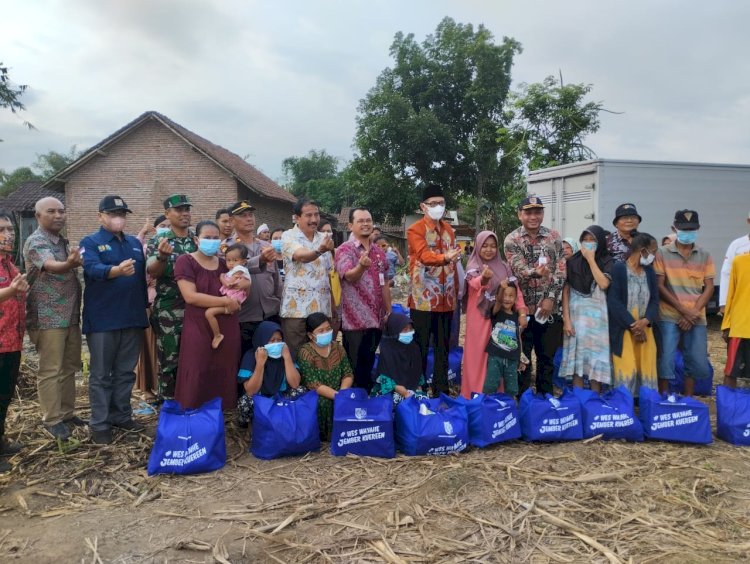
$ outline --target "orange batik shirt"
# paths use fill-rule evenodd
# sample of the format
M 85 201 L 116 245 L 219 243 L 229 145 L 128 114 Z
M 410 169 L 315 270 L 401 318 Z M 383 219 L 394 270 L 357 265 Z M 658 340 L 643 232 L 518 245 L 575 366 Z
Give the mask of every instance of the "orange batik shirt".
M 446 312 L 453 311 L 457 306 L 458 275 L 455 263 L 445 264 L 445 252 L 455 249 L 455 234 L 451 226 L 443 220 L 437 222 L 426 216 L 410 226 L 407 231 L 408 250 L 409 254 L 410 290 L 408 306 L 419 311 Z

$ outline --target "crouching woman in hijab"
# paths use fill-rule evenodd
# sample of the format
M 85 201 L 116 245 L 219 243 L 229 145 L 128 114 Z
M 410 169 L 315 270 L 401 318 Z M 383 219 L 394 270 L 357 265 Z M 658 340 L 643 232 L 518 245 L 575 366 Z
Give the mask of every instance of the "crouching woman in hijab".
M 374 386 L 371 395 L 392 395 L 394 406 L 412 395 L 425 396 L 421 389 L 424 384 L 422 369 L 420 348 L 414 340 L 414 330 L 409 317 L 403 314 L 392 313 L 388 319 L 383 337 L 380 342 L 380 353 L 377 368 L 378 375 Z
M 257 327 L 252 340 L 252 349 L 245 353 L 241 361 L 238 378 L 244 392 L 238 400 L 238 423 L 245 428 L 252 419 L 255 393 L 271 398 L 277 394 L 289 399 L 296 399 L 307 391 L 300 385 L 301 377 L 292 357 L 290 350 L 284 341 L 283 332 L 278 324 L 265 320 Z
M 591 225 L 580 236 L 581 249 L 567 261 L 567 277 L 562 300 L 564 341 L 563 346 L 563 356 L 559 374 L 572 382 L 573 386 L 582 387 L 584 375 L 589 378 L 592 390 L 600 392 L 603 384 L 607 385 L 611 384 L 611 365 L 607 300 L 606 291 L 610 284 L 613 261 L 607 249 L 605 231 L 597 225 Z

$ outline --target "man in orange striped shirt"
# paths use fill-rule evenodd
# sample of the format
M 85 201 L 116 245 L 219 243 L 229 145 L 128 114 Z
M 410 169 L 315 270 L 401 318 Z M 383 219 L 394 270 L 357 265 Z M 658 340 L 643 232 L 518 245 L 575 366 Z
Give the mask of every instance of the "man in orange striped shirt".
M 685 363 L 684 395 L 693 396 L 695 379 L 710 378 L 707 354 L 707 327 L 705 307 L 713 292 L 714 285 L 713 280 L 716 275 L 715 266 L 709 253 L 695 244 L 700 226 L 698 212 L 693 210 L 679 210 L 675 214 L 672 230 L 676 233 L 676 240 L 658 249 L 654 265 L 660 295 L 659 326 L 662 341 L 658 357 L 658 371 L 659 391 L 668 392 L 669 381 L 675 378 L 674 367 L 674 356 L 680 341 Z

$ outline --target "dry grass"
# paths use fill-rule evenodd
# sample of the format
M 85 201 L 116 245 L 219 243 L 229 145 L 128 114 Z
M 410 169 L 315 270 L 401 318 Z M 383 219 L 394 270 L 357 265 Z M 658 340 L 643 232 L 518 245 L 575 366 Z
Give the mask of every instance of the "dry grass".
M 80 559 L 93 562 L 118 561 L 313 562 L 652 562 L 734 562 L 750 558 L 750 487 L 744 478 L 750 469 L 750 451 L 718 442 L 705 447 L 659 443 L 633 444 L 597 441 L 545 445 L 513 443 L 441 458 L 399 456 L 393 460 L 332 457 L 328 452 L 267 462 L 255 459 L 246 453 L 247 441 L 230 420 L 227 426 L 228 466 L 209 475 L 146 477 L 145 465 L 152 443 L 148 435 L 120 436 L 114 445 L 102 447 L 89 444 L 86 430 L 77 430 L 73 443 L 60 446 L 40 432 L 33 388 L 33 356 L 27 356 L 18 401 L 13 404 L 9 419 L 9 431 L 28 445 L 23 454 L 13 459 L 15 470 L 1 478 L 0 521 L 26 524 L 0 531 L 0 558 L 16 557 L 32 561 L 54 561 L 32 529 L 37 522 L 66 531 L 85 514 L 95 515 L 100 528 L 69 536 Z M 149 541 L 118 543 L 101 535 L 125 514 L 138 517 L 131 527 Z M 723 350 L 716 331 L 712 331 L 712 357 L 720 379 Z M 85 388 L 79 388 L 79 401 L 85 415 Z M 164 530 L 163 540 L 156 539 L 153 530 Z M 155 416 L 143 420 L 154 427 Z

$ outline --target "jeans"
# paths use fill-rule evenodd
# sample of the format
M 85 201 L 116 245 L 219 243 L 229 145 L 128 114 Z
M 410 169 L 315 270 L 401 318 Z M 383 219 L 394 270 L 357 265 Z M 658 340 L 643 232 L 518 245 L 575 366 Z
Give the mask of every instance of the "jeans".
M 683 355 L 685 368 L 685 375 L 694 379 L 704 379 L 710 376 L 708 361 L 707 344 L 707 325 L 694 325 L 689 331 L 682 331 L 675 322 L 667 321 L 659 321 L 658 325 L 661 337 L 661 346 L 658 354 L 657 365 L 658 379 L 673 380 L 675 376 L 675 353 L 680 343 Z

